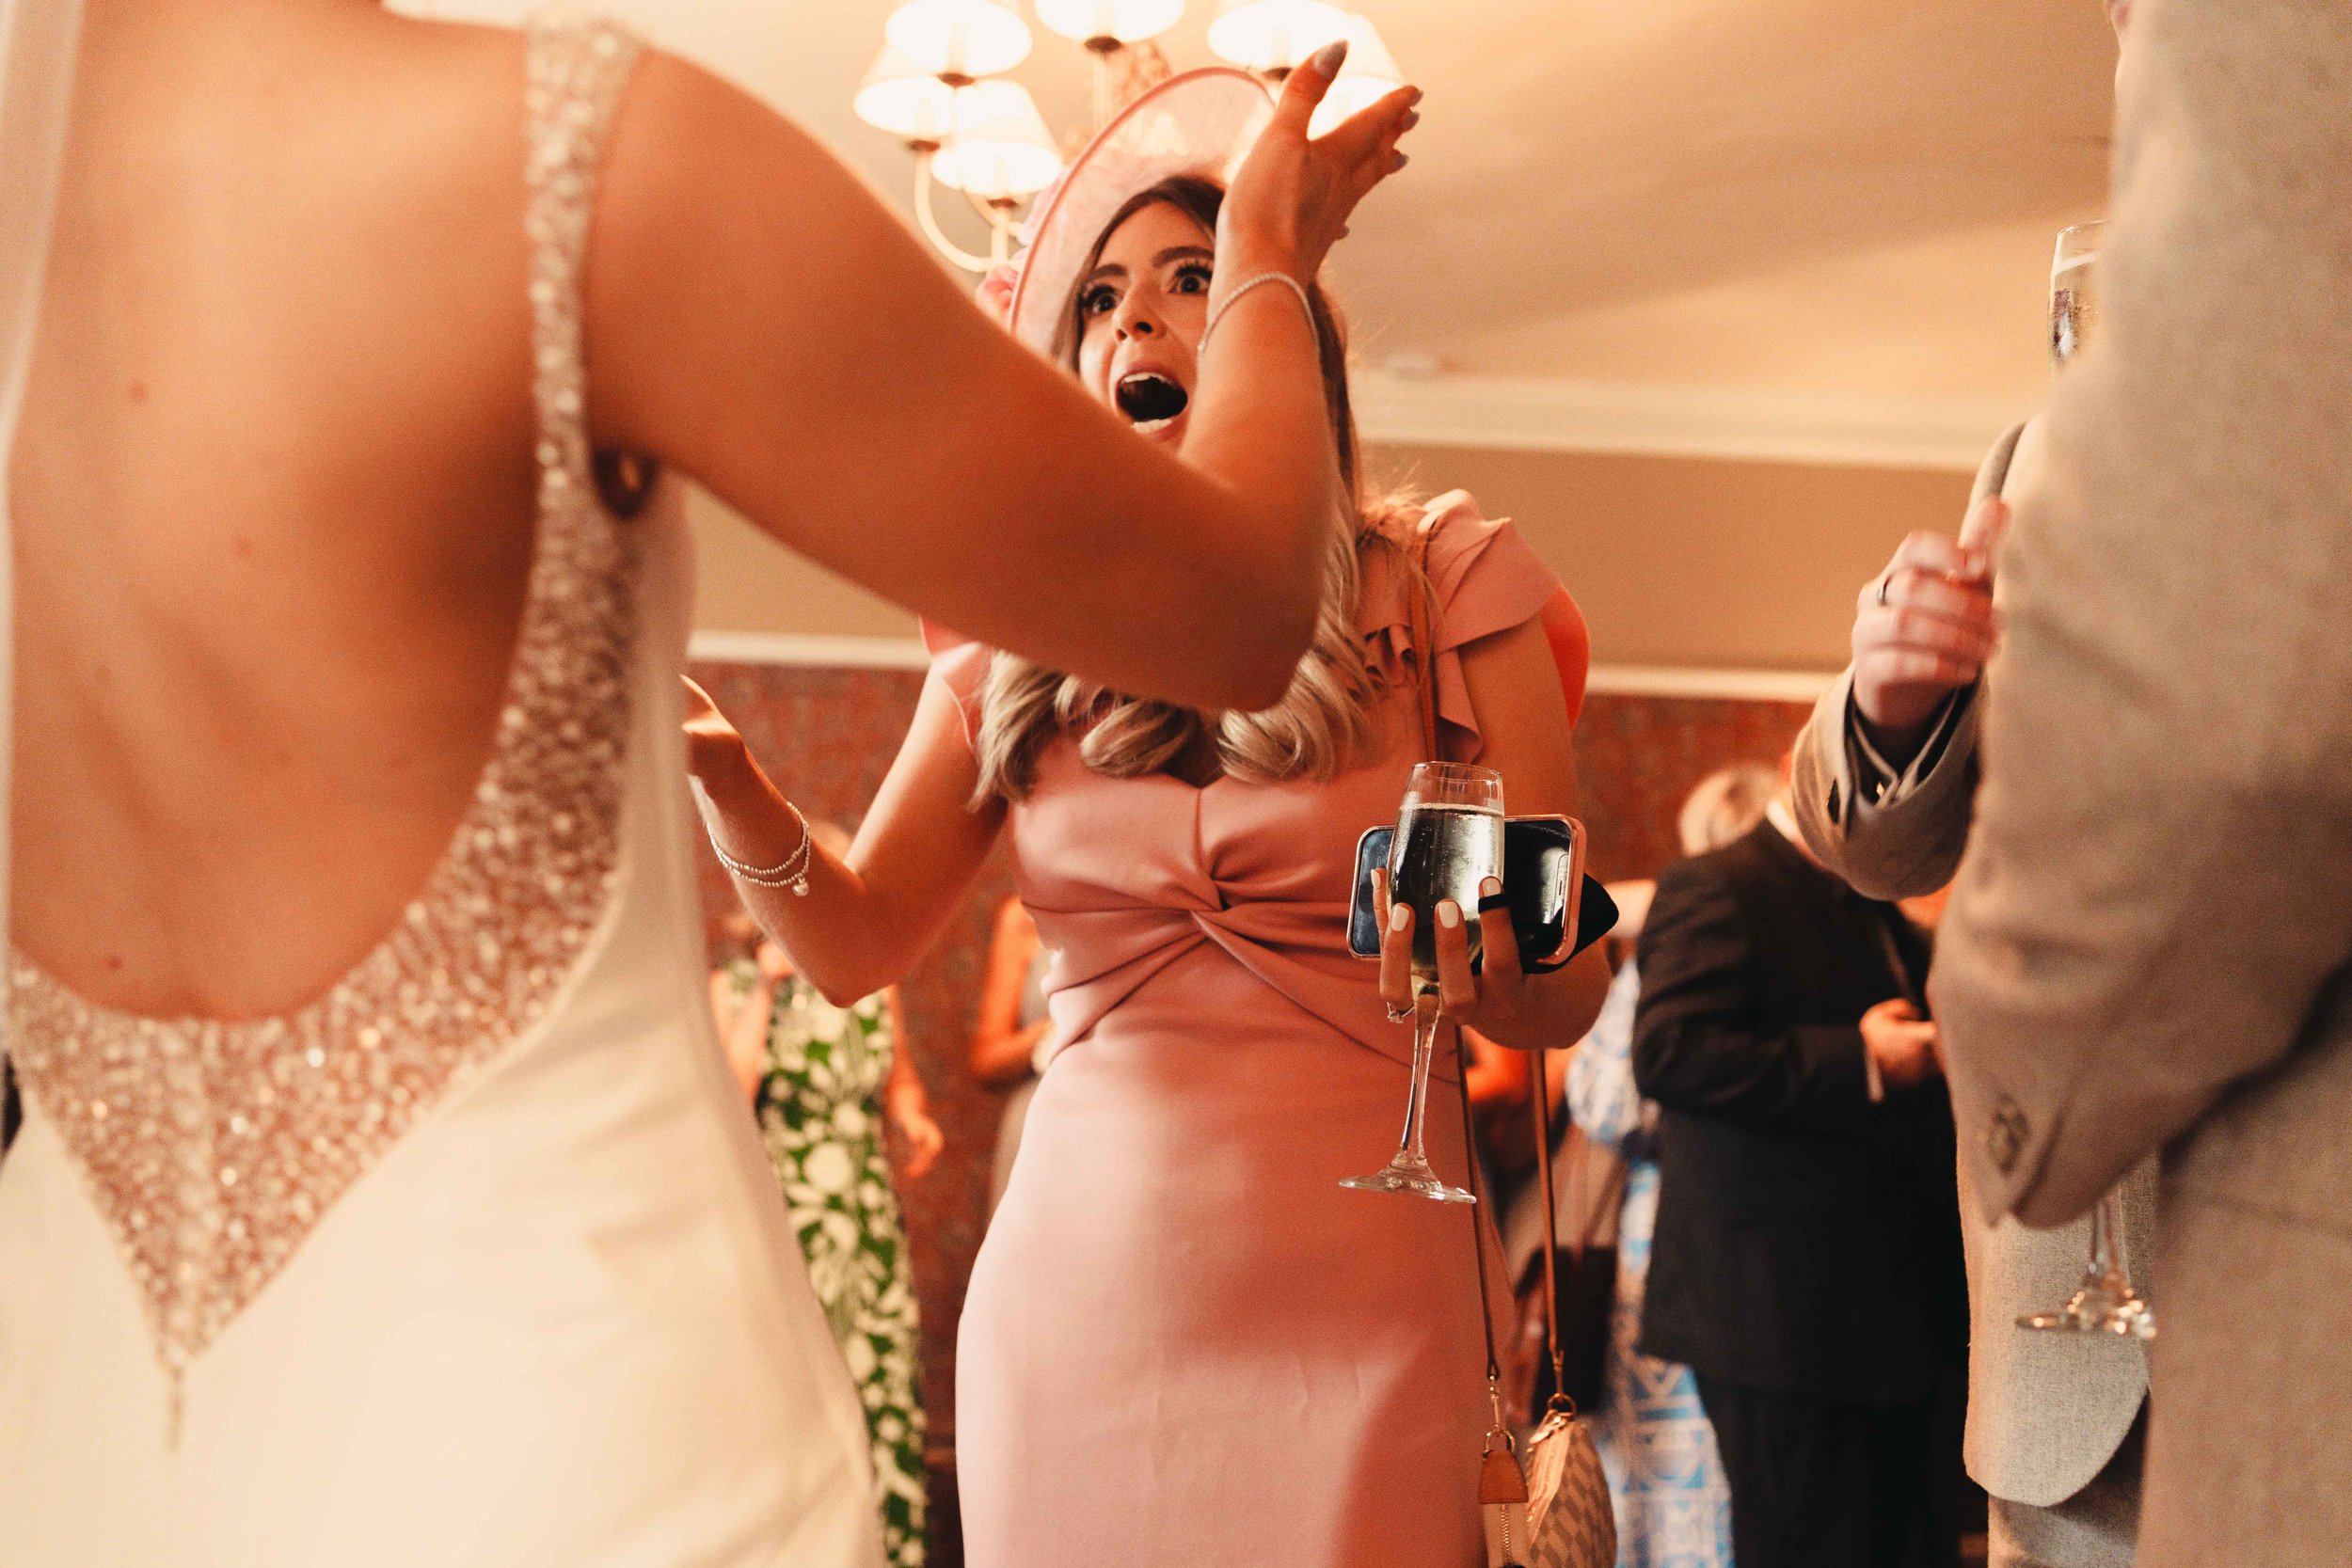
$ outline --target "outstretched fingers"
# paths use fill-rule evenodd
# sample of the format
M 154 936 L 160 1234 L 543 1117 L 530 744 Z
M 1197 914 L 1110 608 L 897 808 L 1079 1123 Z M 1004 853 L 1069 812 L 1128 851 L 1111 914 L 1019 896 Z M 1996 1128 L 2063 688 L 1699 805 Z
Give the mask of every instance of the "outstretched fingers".
M 1285 132 L 1305 140 L 1313 114 L 1336 79 L 1348 52 L 1348 43 L 1343 39 L 1324 47 L 1288 74 L 1279 96 L 1269 132 Z

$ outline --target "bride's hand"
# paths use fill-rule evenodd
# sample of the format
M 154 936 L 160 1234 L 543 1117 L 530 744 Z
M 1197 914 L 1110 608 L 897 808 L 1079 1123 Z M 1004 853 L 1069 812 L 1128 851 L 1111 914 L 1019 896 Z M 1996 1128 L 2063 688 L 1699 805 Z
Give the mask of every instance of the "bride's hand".
M 1287 77 L 1273 117 L 1232 183 L 1218 219 L 1218 273 L 1244 280 L 1234 262 L 1250 274 L 1264 268 L 1284 272 L 1303 282 L 1313 279 L 1330 247 L 1346 233 L 1349 216 L 1362 198 L 1407 161 L 1396 149 L 1398 140 L 1418 119 L 1419 88 L 1400 87 L 1320 137 L 1309 138 L 1309 124 L 1345 58 L 1346 45 L 1340 41 L 1319 52 Z
M 1494 905 L 1468 914 L 1480 921 L 1483 958 L 1480 974 L 1472 973 L 1463 912 L 1451 899 L 1438 905 L 1435 947 L 1443 1016 L 1502 1045 L 1539 1050 L 1548 1044 L 1542 1021 L 1533 1015 L 1526 975 L 1521 968 L 1518 941 L 1508 910 L 1500 900 L 1501 881 L 1487 877 L 1481 887 L 1482 903 Z M 1415 1003 L 1411 958 L 1416 912 L 1409 905 L 1390 902 L 1385 871 L 1374 873 L 1384 915 L 1380 984 L 1382 997 L 1393 1012 L 1410 1010 Z

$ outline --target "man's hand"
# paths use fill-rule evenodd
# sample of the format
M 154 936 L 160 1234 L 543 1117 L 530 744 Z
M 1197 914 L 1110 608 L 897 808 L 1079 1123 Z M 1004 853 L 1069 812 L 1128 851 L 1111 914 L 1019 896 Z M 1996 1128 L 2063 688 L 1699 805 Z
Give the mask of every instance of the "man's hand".
M 1994 646 L 1992 554 L 2010 519 L 2009 506 L 1996 495 L 1979 502 L 1956 541 L 1934 533 L 1914 533 L 1901 544 L 1884 572 L 1861 591 L 1852 633 L 1854 703 L 1872 741 L 1898 767 L 1916 753 L 1937 707 L 1953 692 L 1977 681 Z
M 1868 1054 L 1877 1067 L 1880 1079 L 1888 1088 L 1910 1088 L 1942 1073 L 1937 1024 L 1922 1020 L 1916 1007 L 1907 999 L 1894 998 L 1873 1006 L 1862 1017 L 1859 1027 Z

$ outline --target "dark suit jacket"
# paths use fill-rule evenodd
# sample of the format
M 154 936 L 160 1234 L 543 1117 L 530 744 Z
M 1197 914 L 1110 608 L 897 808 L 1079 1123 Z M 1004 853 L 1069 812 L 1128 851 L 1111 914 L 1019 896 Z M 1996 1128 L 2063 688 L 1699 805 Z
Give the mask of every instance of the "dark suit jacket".
M 1930 958 L 1926 939 L 1891 906 L 1864 898 L 1810 862 L 1768 821 L 1740 841 L 1671 867 L 1661 876 L 1638 950 L 1643 982 L 1632 1050 L 1638 1085 L 1659 1103 L 1661 1182 L 1643 1324 L 1642 1349 L 1726 1382 L 1857 1403 L 1900 1403 L 1925 1396 L 1940 1369 L 1964 1363 L 1966 1297 L 1960 1242 L 1953 1122 L 1941 1079 L 1871 1102 L 1859 1017 L 1878 1002 L 1921 991 Z

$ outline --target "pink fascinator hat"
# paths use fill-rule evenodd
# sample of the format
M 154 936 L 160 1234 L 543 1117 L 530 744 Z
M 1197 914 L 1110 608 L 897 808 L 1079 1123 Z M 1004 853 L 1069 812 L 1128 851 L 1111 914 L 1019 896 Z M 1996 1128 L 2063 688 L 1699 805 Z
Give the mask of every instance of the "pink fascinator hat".
M 1177 75 L 1139 96 L 1092 138 L 1039 202 L 1022 235 L 1027 248 L 1009 314 L 1014 336 L 1040 354 L 1051 354 L 1058 317 L 1105 226 L 1129 198 L 1173 176 L 1193 175 L 1228 186 L 1273 115 L 1273 100 L 1257 79 L 1236 69 L 1210 68 Z

